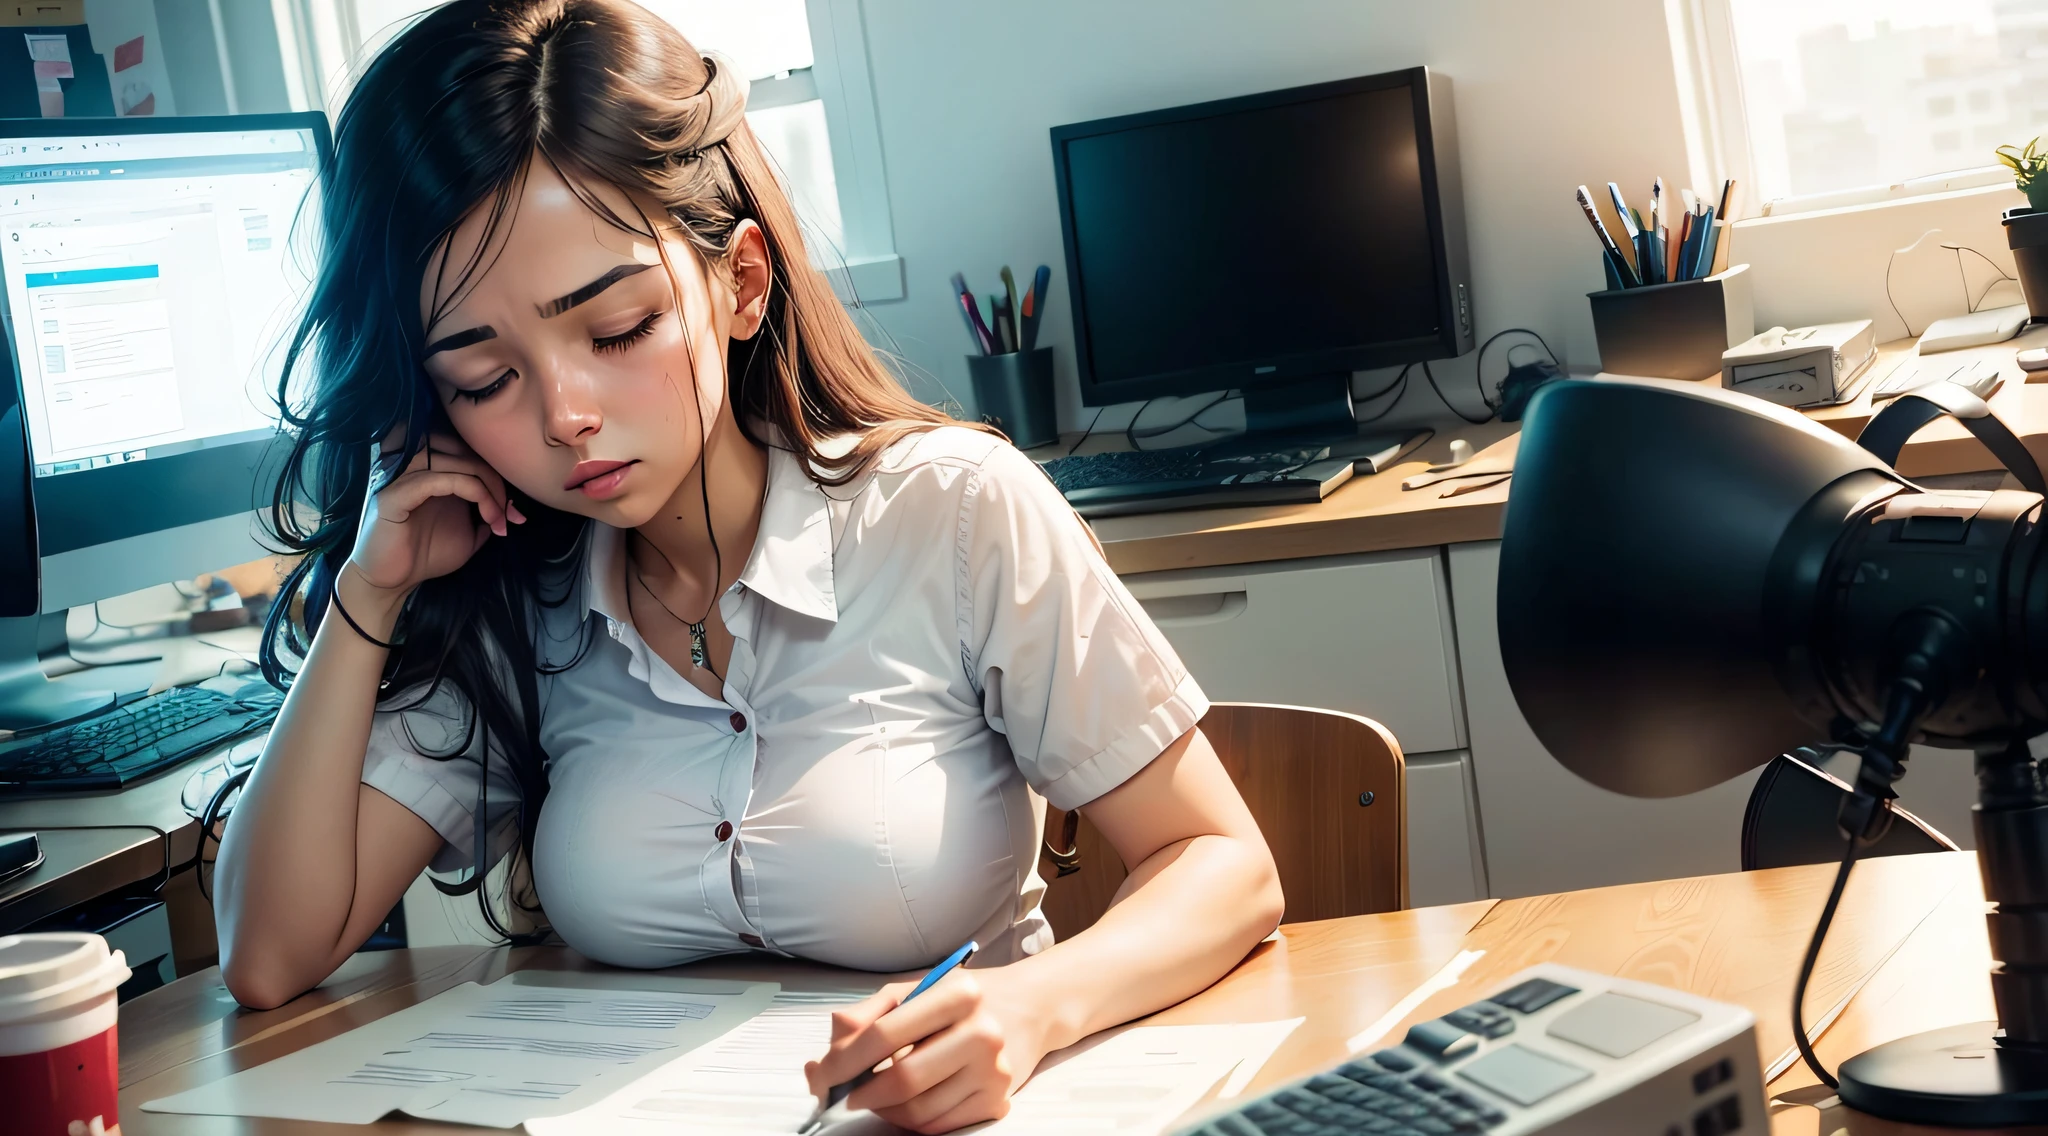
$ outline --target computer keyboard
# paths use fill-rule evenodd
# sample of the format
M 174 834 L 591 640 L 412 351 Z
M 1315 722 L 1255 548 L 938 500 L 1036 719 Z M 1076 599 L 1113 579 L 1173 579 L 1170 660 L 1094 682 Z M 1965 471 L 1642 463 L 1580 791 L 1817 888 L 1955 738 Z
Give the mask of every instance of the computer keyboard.
M 1223 505 L 1315 502 L 1353 474 L 1352 458 L 1330 458 L 1330 446 L 1310 446 L 1252 452 L 1218 451 L 1195 447 L 1115 452 L 1056 458 L 1040 464 L 1075 510 L 1089 517 L 1162 509 Z
M 1350 1060 L 1180 1129 L 1180 1136 L 1346 1136 L 1357 1132 L 1389 1136 L 1529 1136 L 1536 1133 L 1641 1133 L 1647 1136 L 1732 1136 L 1768 1133 L 1753 1016 L 1745 1009 L 1650 985 L 1546 963 L 1514 975 L 1502 991 L 1410 1029 L 1400 1043 Z
M 274 718 L 283 697 L 265 683 L 251 683 L 230 694 L 198 687 L 183 687 L 130 700 L 100 715 L 0 741 L 0 796 L 118 789 L 169 768 L 225 741 L 266 728 Z
M 1912 357 L 1905 360 L 1871 388 L 1872 402 L 1896 397 L 1926 384 L 1945 381 L 1959 384 L 1981 398 L 1989 398 L 2002 384 L 2001 366 L 1996 362 L 1982 357 L 1936 357 Z
M 1119 451 L 1051 459 L 1042 466 L 1063 493 L 1103 486 L 1181 480 L 1198 476 L 1203 466 L 1203 449 L 1191 447 L 1153 450 Z

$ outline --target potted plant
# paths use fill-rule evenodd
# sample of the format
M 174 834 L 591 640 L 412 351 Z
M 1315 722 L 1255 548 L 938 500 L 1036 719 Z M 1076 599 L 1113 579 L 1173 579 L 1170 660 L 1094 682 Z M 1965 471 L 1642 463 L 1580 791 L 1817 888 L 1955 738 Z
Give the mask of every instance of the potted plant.
M 2041 137 L 2036 137 L 2021 148 L 2007 144 L 1996 149 L 1995 155 L 1999 163 L 2014 171 L 2016 187 L 2027 197 L 2029 207 L 2006 210 L 2002 218 L 2030 315 L 2035 320 L 2048 319 L 2048 150 L 2043 150 Z

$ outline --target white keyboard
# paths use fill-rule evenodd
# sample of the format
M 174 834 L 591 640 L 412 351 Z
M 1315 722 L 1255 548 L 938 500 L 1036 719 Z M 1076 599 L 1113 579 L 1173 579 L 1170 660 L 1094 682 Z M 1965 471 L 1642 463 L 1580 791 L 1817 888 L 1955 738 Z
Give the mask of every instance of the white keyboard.
M 1664 1136 L 1764 1136 L 1769 1132 L 1753 1016 L 1748 1010 L 1669 989 L 1546 963 L 1520 972 L 1490 997 L 1412 1027 L 1401 1042 L 1280 1088 L 1181 1130 L 1184 1136 L 1336 1136 L 1360 1133 L 1418 1136 L 1620 1133 Z
M 1907 393 L 1917 387 L 1943 381 L 1957 383 L 1986 400 L 2002 385 L 2001 368 L 1995 360 L 1980 358 L 1908 357 L 1872 387 L 1872 401 L 1876 402 Z

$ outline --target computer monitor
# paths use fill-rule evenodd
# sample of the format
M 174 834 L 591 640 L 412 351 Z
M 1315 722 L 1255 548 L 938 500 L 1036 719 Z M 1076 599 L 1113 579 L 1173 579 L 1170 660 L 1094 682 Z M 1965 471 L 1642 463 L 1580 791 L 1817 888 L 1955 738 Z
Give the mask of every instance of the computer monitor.
M 1244 393 L 1248 430 L 1275 433 L 1352 432 L 1350 374 L 1357 370 L 1452 357 L 1472 349 L 1473 337 L 1456 137 L 1448 79 L 1420 68 L 1053 128 L 1051 133 L 1082 398 L 1089 405 L 1236 389 Z
M 36 616 L 263 556 L 255 514 L 266 496 L 261 469 L 279 438 L 273 398 L 290 329 L 308 289 L 317 253 L 317 175 L 331 154 L 325 116 L 304 113 L 215 117 L 0 120 L 0 331 L 14 375 L 0 391 L 0 616 L 0 664 L 0 727 L 13 728 L 76 716 L 109 698 L 47 684 L 36 658 Z

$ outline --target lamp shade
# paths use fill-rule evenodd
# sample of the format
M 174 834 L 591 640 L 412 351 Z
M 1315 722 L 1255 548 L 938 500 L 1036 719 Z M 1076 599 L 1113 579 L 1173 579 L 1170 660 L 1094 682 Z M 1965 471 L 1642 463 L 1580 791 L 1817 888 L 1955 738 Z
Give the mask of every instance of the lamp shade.
M 1534 396 L 1523 428 L 1501 549 L 1498 598 L 1500 646 L 1510 687 L 1535 734 L 1557 760 L 1590 783 L 1630 796 L 1668 798 L 1729 780 L 1816 736 L 1830 720 L 1826 698 L 1805 695 L 1795 673 L 1810 616 L 1785 600 L 1800 593 L 1789 577 L 1816 577 L 1855 502 L 1901 485 L 1886 465 L 1847 440 L 1785 408 L 1709 386 L 1659 380 L 1601 379 L 1550 384 Z

